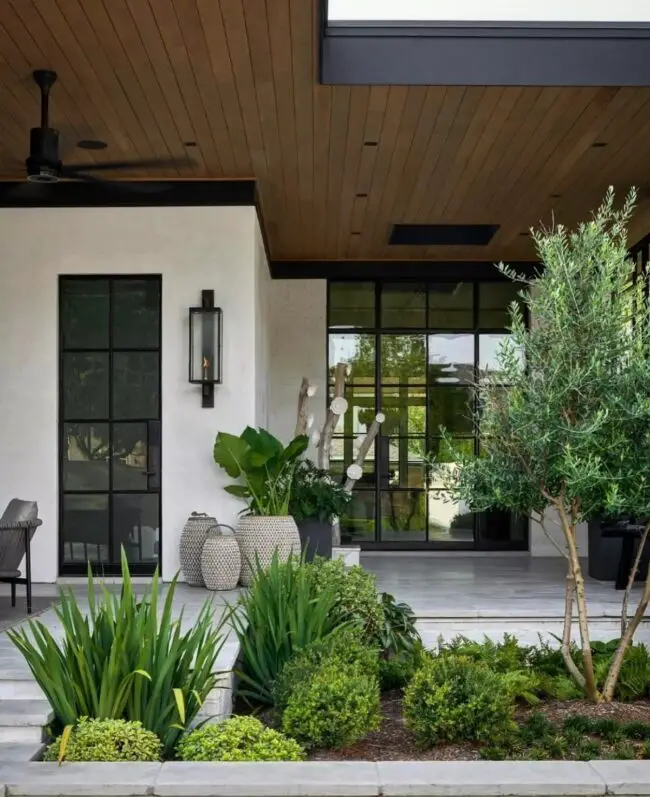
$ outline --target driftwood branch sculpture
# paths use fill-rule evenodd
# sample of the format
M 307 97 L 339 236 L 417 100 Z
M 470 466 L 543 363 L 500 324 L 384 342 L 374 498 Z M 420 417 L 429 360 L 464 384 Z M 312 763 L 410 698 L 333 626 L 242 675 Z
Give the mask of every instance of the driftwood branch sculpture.
M 311 431 L 315 418 L 308 411 L 309 399 L 315 395 L 316 387 L 303 377 L 299 392 L 296 428 L 295 436 L 309 433 L 313 444 L 318 447 L 318 468 L 324 471 L 329 471 L 333 436 L 339 419 L 348 410 L 348 403 L 344 396 L 345 390 L 345 382 L 348 371 L 347 363 L 337 363 L 335 370 L 333 398 L 327 411 L 326 418 L 321 431 L 315 430 Z M 360 444 L 354 462 L 347 468 L 344 489 L 350 493 L 363 472 L 362 466 L 385 418 L 382 413 L 377 413 Z M 340 545 L 340 526 L 338 518 L 333 518 L 333 545 Z

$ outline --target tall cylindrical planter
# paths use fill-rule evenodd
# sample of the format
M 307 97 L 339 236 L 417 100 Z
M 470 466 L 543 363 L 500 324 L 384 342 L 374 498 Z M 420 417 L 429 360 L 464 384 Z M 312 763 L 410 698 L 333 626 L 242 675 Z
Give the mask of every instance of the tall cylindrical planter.
M 240 519 L 235 533 L 235 537 L 240 547 L 242 562 L 240 581 L 243 586 L 249 586 L 252 582 L 257 565 L 264 568 L 270 564 L 276 550 L 281 561 L 287 561 L 292 554 L 300 555 L 300 539 L 295 520 L 290 516 L 247 516 Z
M 209 529 L 201 556 L 201 569 L 206 588 L 215 591 L 231 590 L 235 589 L 239 580 L 241 569 L 241 556 L 239 546 L 231 529 L 229 533 L 224 533 L 223 528 L 230 528 L 219 525 Z
M 307 562 L 311 562 L 317 556 L 327 558 L 331 558 L 332 552 L 332 524 L 311 518 L 301 520 L 297 522 L 300 537 L 301 547 Z
M 205 586 L 201 569 L 201 556 L 204 544 L 207 538 L 208 530 L 217 524 L 216 518 L 210 516 L 204 513 L 193 512 L 187 521 L 181 534 L 179 545 L 179 554 L 181 570 L 186 582 L 192 586 Z

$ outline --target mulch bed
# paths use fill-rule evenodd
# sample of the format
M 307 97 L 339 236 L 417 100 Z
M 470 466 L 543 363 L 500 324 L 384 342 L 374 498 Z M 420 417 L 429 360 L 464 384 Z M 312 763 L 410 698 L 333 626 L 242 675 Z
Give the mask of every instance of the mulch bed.
M 405 726 L 402 713 L 402 696 L 399 691 L 382 694 L 382 719 L 379 729 L 355 744 L 343 750 L 316 750 L 309 755 L 309 760 L 320 761 L 340 761 L 351 760 L 360 761 L 401 760 L 418 761 L 479 760 L 480 756 L 477 746 L 471 743 L 441 745 L 431 749 L 421 749 L 416 745 L 412 734 Z M 650 701 L 640 701 L 633 703 L 594 704 L 586 700 L 562 701 L 550 701 L 531 708 L 521 708 L 515 719 L 524 720 L 533 712 L 544 713 L 552 722 L 561 723 L 569 716 L 583 716 L 614 719 L 619 722 L 629 722 L 633 721 L 650 722 Z

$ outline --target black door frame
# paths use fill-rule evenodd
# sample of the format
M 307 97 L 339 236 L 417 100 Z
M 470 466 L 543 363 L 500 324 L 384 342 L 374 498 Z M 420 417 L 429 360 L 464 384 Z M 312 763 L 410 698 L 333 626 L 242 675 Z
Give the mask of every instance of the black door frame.
M 65 423 L 63 409 L 63 376 L 64 354 L 75 349 L 65 349 L 63 343 L 63 328 L 61 315 L 62 299 L 62 287 L 67 280 L 84 281 L 108 281 L 110 285 L 109 314 L 108 320 L 109 328 L 108 364 L 109 382 L 109 425 L 113 423 L 112 366 L 114 350 L 112 343 L 113 284 L 118 281 L 156 280 L 159 286 L 158 299 L 158 337 L 157 348 L 148 351 L 157 352 L 159 385 L 158 394 L 157 419 L 129 418 L 123 422 L 143 423 L 158 420 L 160 432 L 159 436 L 158 485 L 156 490 L 148 489 L 145 493 L 158 496 L 158 557 L 156 563 L 129 563 L 130 573 L 135 576 L 151 576 L 155 570 L 162 572 L 163 557 L 162 476 L 163 447 L 162 432 L 162 275 L 145 273 L 131 274 L 61 274 L 58 279 L 57 310 L 58 338 L 58 450 L 57 454 L 58 480 L 58 572 L 60 576 L 87 575 L 88 563 L 65 563 L 63 525 L 64 495 L 71 492 L 64 490 L 64 435 Z M 121 567 L 119 562 L 93 563 L 92 569 L 95 574 L 105 576 L 121 576 Z M 109 497 L 108 507 L 109 527 L 109 556 L 112 537 L 113 505 L 113 479 L 112 466 L 109 466 L 108 490 L 104 491 Z M 119 347 L 118 352 L 139 352 L 148 350 L 140 348 Z M 89 420 L 80 419 L 78 423 L 99 423 L 108 421 L 95 419 Z M 116 491 L 128 495 L 130 491 Z M 147 446 L 147 458 L 150 453 Z

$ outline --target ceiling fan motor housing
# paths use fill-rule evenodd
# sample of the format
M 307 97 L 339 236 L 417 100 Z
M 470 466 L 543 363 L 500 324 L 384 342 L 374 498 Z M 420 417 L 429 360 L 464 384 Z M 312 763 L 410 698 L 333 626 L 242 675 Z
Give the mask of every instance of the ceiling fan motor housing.
M 58 182 L 61 165 L 59 157 L 59 135 L 57 129 L 36 127 L 30 130 L 30 154 L 26 161 L 28 180 L 32 182 Z

